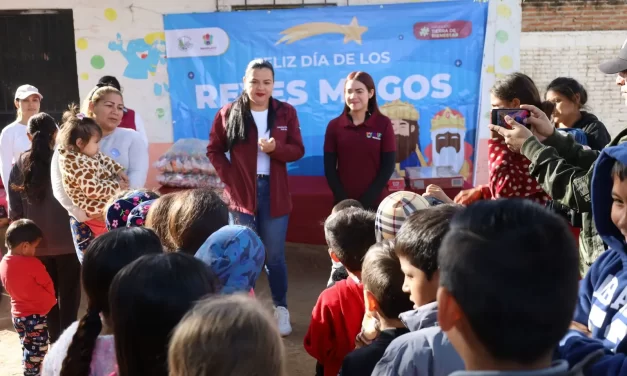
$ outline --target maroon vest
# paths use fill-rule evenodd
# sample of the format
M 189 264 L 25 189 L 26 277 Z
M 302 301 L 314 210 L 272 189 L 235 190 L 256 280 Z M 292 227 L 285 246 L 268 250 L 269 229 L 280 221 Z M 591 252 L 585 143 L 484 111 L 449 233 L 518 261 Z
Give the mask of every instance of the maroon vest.
M 126 128 L 136 130 L 135 117 L 135 112 L 131 109 L 126 108 L 121 122 L 119 126 L 119 127 L 124 128 Z

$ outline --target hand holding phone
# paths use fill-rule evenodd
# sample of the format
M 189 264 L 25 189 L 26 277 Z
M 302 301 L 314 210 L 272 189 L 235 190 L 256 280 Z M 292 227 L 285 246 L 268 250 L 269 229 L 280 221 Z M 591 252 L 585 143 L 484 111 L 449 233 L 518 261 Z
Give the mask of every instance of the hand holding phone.
M 525 127 L 530 128 L 530 124 L 527 124 L 527 120 L 530 116 L 530 112 L 528 110 L 519 108 L 515 109 L 500 109 L 492 109 L 491 114 L 491 124 L 496 125 L 508 129 L 512 129 L 510 125 L 505 121 L 505 116 L 509 116 L 517 122 Z

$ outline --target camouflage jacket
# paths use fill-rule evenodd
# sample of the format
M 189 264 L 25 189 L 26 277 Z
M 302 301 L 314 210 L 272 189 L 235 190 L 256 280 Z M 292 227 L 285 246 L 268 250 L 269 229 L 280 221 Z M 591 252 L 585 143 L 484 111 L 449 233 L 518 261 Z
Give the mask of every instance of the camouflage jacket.
M 580 263 L 580 270 L 583 276 L 587 272 L 588 268 L 605 249 L 604 245 L 596 230 L 592 215 L 592 207 L 590 191 L 594 163 L 601 152 L 587 149 L 576 143 L 572 137 L 559 132 L 555 132 L 541 144 L 535 137 L 528 138 L 523 145 L 521 151 L 531 162 L 529 172 L 552 198 L 563 205 L 581 213 L 583 226 L 579 241 Z M 607 146 L 614 146 L 627 141 L 627 128 L 621 131 Z

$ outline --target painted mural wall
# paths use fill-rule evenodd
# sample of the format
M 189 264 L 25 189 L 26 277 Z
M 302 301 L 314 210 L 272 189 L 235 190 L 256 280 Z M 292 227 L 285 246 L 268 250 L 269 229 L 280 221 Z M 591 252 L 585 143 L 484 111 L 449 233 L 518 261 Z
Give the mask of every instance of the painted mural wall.
M 163 14 L 175 13 L 229 11 L 232 5 L 243 5 L 244 0 L 217 0 L 213 2 L 204 0 L 119 0 L 107 3 L 95 0 L 58 0 L 52 3 L 48 0 L 24 0 L 20 2 L 0 2 L 0 9 L 73 9 L 80 97 L 84 99 L 102 75 L 114 75 L 121 81 L 127 106 L 140 113 L 145 122 L 153 159 L 166 149 L 172 141 L 172 129 L 163 26 Z M 521 23 L 521 11 L 520 0 L 491 0 L 488 21 L 488 25 L 482 84 L 482 93 L 487 93 L 495 79 L 519 68 L 519 50 Z M 480 113 L 480 137 L 477 158 L 476 183 L 487 181 L 487 170 L 483 167 L 487 158 L 487 126 L 489 106 L 489 98 L 483 95 Z M 404 2 L 394 0 L 350 0 L 350 5 Z M 277 1 L 283 4 L 293 3 L 302 4 L 300 0 Z M 272 3 L 272 0 L 258 0 L 254 4 Z M 347 5 L 348 0 L 338 0 L 337 5 Z
M 172 141 L 172 133 L 165 50 L 165 37 L 162 28 L 162 17 L 160 13 L 143 10 L 134 11 L 128 8 L 112 8 L 100 8 L 76 9 L 74 14 L 79 90 L 81 97 L 85 97 L 103 75 L 115 75 L 121 83 L 126 105 L 140 113 L 146 124 L 149 141 L 156 143 L 167 143 Z

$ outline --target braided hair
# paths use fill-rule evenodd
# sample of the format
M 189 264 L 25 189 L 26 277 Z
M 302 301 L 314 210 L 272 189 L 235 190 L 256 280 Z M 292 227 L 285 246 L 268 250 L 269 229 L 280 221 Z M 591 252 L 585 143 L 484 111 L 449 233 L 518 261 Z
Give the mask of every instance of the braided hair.
M 89 376 L 90 368 L 93 352 L 97 338 L 102 329 L 102 322 L 99 314 L 109 317 L 109 287 L 116 274 L 125 266 L 143 255 L 161 253 L 162 247 L 160 240 L 152 230 L 141 227 L 121 228 L 104 234 L 93 241 L 86 250 L 82 267 L 82 283 L 88 298 L 88 307 L 87 312 L 79 321 L 77 330 L 73 337 L 60 371 L 60 376 Z
M 45 197 L 48 189 L 51 183 L 50 170 L 51 162 L 53 154 L 54 140 L 57 129 L 56 121 L 49 115 L 45 113 L 38 113 L 29 119 L 27 126 L 27 132 L 32 137 L 31 145 L 31 149 L 24 154 L 23 182 L 19 185 L 11 184 L 11 188 L 25 195 L 29 202 L 36 203 L 41 202 Z

